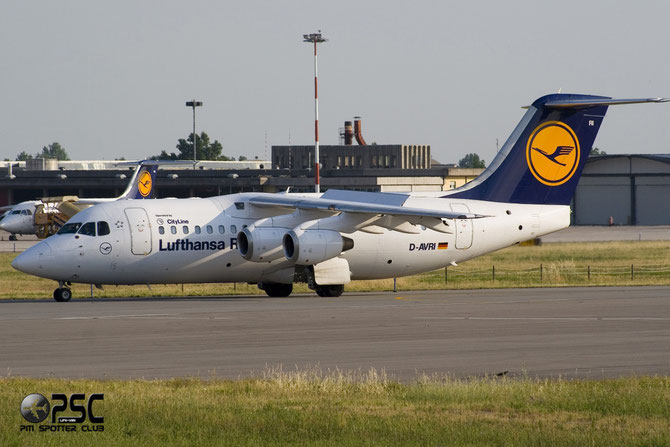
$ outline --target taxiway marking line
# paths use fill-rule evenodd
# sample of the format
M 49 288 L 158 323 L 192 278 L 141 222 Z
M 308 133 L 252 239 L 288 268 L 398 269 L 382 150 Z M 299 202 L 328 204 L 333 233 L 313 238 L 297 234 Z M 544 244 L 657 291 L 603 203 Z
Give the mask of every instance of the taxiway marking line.
M 544 320 L 553 321 L 670 321 L 670 318 L 658 317 L 469 317 L 471 316 L 452 317 L 428 316 L 426 317 L 414 317 L 414 319 L 427 320 L 473 320 L 496 321 L 540 321 Z
M 63 317 L 54 318 L 57 320 L 83 320 L 98 319 L 121 318 L 131 318 L 154 317 L 160 317 L 173 316 L 177 314 L 124 314 L 122 315 L 114 315 L 92 316 L 83 316 Z

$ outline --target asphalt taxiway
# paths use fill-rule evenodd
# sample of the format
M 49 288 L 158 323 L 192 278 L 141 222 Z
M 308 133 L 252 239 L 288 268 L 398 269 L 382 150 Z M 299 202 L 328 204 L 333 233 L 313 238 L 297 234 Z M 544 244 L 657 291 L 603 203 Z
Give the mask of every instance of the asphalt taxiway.
M 422 373 L 450 374 L 459 377 L 501 373 L 546 377 L 584 377 L 593 378 L 670 373 L 670 287 L 646 287 L 642 288 L 564 288 L 347 294 L 338 298 L 321 298 L 311 295 L 277 298 L 256 296 L 238 297 L 139 299 L 85 299 L 62 303 L 46 300 L 0 302 L 0 374 L 6 376 L 114 378 L 222 377 L 235 378 L 262 374 L 266 368 L 281 365 L 285 370 L 317 366 L 322 369 L 367 370 L 373 367 L 403 381 Z

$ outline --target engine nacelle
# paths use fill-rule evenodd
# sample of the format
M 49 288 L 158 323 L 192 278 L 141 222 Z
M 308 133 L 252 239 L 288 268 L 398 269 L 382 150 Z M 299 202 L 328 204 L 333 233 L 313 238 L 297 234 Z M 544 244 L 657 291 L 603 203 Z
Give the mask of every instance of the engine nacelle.
M 255 228 L 252 230 L 245 228 L 237 234 L 237 244 L 239 253 L 246 259 L 253 262 L 269 262 L 281 258 L 283 254 L 282 240 L 287 231 L 287 228 Z
M 299 265 L 313 265 L 335 257 L 344 251 L 353 248 L 353 240 L 342 236 L 339 232 L 327 230 L 309 230 L 296 232 L 292 230 L 283 235 L 283 248 L 284 256 L 289 260 L 294 262 Z

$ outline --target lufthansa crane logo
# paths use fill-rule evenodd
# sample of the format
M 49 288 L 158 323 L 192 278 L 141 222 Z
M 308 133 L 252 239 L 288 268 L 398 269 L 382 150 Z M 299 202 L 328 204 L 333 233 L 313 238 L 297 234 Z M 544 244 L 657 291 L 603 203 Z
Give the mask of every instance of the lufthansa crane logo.
M 138 190 L 142 197 L 147 197 L 151 193 L 152 185 L 152 177 L 149 171 L 145 171 L 139 176 L 138 183 Z
M 568 181 L 574 174 L 579 163 L 580 155 L 580 147 L 579 142 L 573 130 L 567 124 L 557 121 L 549 121 L 541 124 L 533 131 L 527 142 L 526 157 L 529 168 L 534 177 L 543 184 L 550 186 L 558 186 Z

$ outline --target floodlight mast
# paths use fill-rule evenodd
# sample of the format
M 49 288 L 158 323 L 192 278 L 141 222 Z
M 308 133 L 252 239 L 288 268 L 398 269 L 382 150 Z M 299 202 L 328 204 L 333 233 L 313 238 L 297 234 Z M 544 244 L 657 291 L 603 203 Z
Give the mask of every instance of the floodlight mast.
M 320 173 L 319 150 L 318 113 L 318 80 L 317 57 L 317 44 L 322 43 L 327 41 L 327 39 L 323 38 L 320 29 L 318 33 L 304 34 L 303 36 L 304 42 L 313 43 L 314 49 L 314 80 L 315 102 L 315 192 L 320 194 Z
M 186 107 L 192 107 L 193 111 L 193 164 L 193 169 L 196 169 L 197 160 L 196 151 L 197 146 L 196 143 L 196 107 L 199 107 L 203 105 L 203 102 L 194 100 L 186 102 Z

